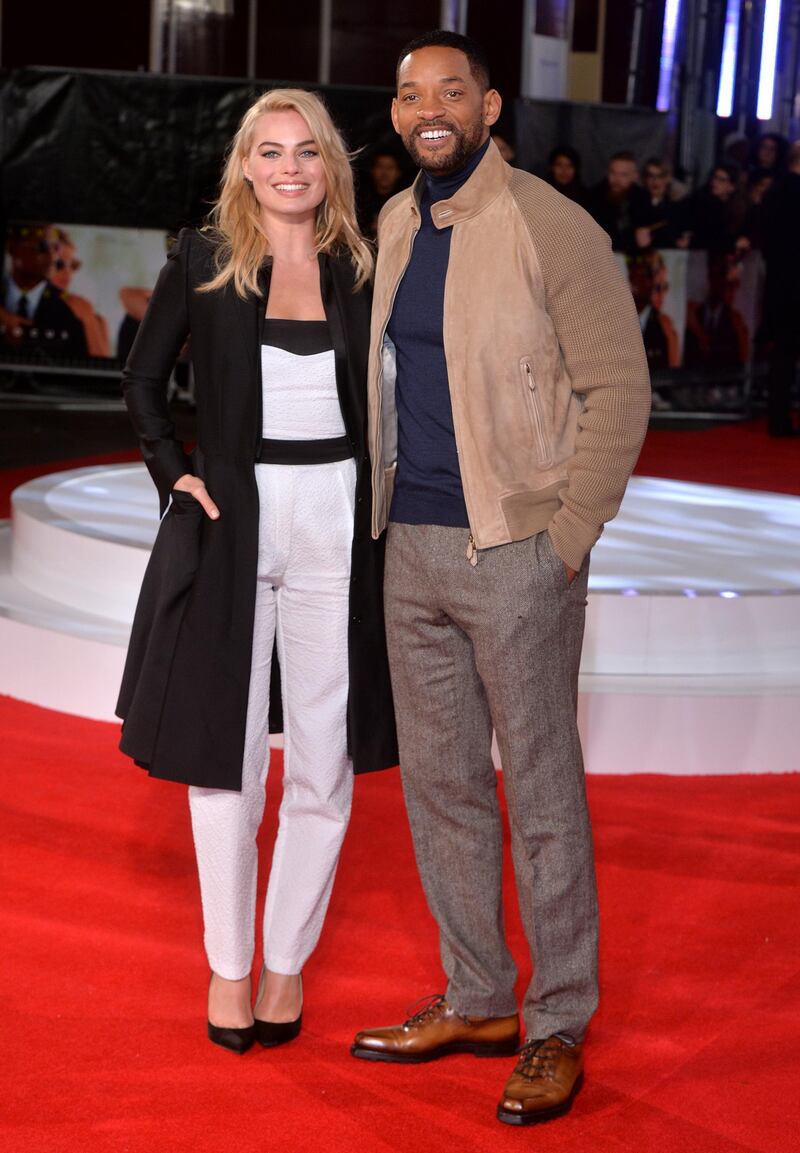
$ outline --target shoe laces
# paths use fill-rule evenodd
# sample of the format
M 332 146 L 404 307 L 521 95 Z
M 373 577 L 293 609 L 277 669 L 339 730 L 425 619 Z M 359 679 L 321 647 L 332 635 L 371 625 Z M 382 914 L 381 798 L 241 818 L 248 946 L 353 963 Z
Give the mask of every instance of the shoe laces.
M 574 1044 L 557 1035 L 548 1038 L 528 1041 L 523 1044 L 518 1052 L 520 1059 L 516 1068 L 515 1072 L 530 1081 L 539 1080 L 554 1080 L 556 1072 L 556 1059 L 566 1045 Z
M 425 996 L 407 1008 L 406 1012 L 410 1014 L 404 1023 L 403 1029 L 407 1031 L 411 1027 L 422 1024 L 438 1015 L 447 1004 L 445 995 L 437 993 Z

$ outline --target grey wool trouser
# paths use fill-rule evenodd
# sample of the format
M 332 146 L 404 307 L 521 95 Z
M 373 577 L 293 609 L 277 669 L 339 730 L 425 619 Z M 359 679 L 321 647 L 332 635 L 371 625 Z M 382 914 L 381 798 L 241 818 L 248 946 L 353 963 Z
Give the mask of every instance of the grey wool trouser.
M 465 529 L 391 523 L 386 554 L 385 613 L 403 785 L 419 871 L 431 911 L 438 924 L 448 1000 L 457 1011 L 469 1016 L 505 1016 L 517 1012 L 514 988 L 516 969 L 505 940 L 502 905 L 502 827 L 490 747 L 493 725 L 498 738 L 511 831 L 512 851 L 520 908 L 535 970 L 522 1005 L 527 1038 L 539 1039 L 563 1031 L 580 1040 L 597 1005 L 597 907 L 592 844 L 581 749 L 576 720 L 577 685 L 588 581 L 588 560 L 570 585 L 546 531 L 519 542 L 479 551 L 475 568 L 465 558 L 468 536 Z

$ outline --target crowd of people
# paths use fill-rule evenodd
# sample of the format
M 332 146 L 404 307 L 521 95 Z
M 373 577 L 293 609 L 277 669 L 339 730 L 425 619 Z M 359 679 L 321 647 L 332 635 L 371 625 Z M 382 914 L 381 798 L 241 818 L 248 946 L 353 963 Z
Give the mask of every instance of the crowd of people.
M 693 191 L 675 175 L 671 164 L 662 157 L 652 156 L 639 165 L 632 151 L 618 151 L 609 158 L 605 176 L 593 186 L 584 183 L 580 153 L 568 144 L 553 148 L 543 168 L 534 170 L 560 192 L 586 209 L 611 237 L 613 249 L 632 255 L 653 248 L 691 248 L 717 253 L 764 249 L 769 241 L 769 205 L 786 182 L 786 175 L 800 167 L 800 142 L 792 144 L 776 133 L 765 133 L 751 145 L 742 137 L 735 136 L 727 145 L 704 185 Z M 383 141 L 369 151 L 359 190 L 359 220 L 364 233 L 373 236 L 380 208 L 396 192 L 407 186 L 414 175 L 404 167 L 393 143 Z M 493 135 L 504 159 L 516 165 L 514 145 L 506 135 Z
M 695 248 L 715 254 L 742 252 L 751 248 L 766 249 L 770 238 L 768 224 L 771 193 L 784 186 L 786 177 L 800 162 L 800 145 L 791 145 L 781 136 L 768 132 L 757 139 L 745 163 L 737 149 L 739 141 L 727 147 L 703 186 L 690 193 L 687 184 L 677 179 L 670 164 L 660 157 L 649 157 L 640 168 L 632 152 L 620 150 L 609 159 L 605 177 L 591 188 L 582 184 L 580 158 L 574 148 L 556 147 L 548 158 L 547 178 L 554 187 L 583 206 L 610 235 L 614 249 L 633 255 L 651 248 Z

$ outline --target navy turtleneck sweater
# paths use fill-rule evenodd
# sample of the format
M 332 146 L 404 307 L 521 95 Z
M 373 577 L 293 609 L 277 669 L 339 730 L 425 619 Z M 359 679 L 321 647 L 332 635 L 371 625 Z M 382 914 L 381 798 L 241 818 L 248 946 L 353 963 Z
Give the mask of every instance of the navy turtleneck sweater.
M 443 304 L 452 228 L 435 228 L 431 216 L 431 205 L 454 195 L 480 163 L 489 145 L 488 140 L 458 172 L 440 176 L 428 174 L 420 203 L 421 225 L 414 241 L 411 259 L 397 291 L 387 331 L 397 350 L 396 402 L 398 419 L 398 456 L 390 520 L 402 523 L 469 527 L 456 446 L 446 360 L 443 345 Z

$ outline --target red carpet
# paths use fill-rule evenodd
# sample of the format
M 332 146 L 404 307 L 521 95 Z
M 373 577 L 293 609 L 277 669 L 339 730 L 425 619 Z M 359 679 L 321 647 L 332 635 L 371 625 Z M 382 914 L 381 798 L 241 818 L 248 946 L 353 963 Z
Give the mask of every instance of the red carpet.
M 511 1062 L 454 1057 L 420 1069 L 355 1061 L 346 1050 L 356 1027 L 400 1020 L 409 1002 L 441 987 L 436 938 L 416 877 L 396 771 L 358 779 L 353 819 L 323 940 L 305 973 L 305 1031 L 286 1049 L 234 1057 L 204 1040 L 205 964 L 184 788 L 151 781 L 116 752 L 116 726 L 79 720 L 0 698 L 3 771 L 3 864 L 2 1149 L 12 1153 L 258 1153 L 273 1149 L 296 1153 L 428 1153 L 548 1149 L 558 1153 L 733 1153 L 748 1150 L 777 1153 L 797 1147 L 800 950 L 797 925 L 797 884 L 800 862 L 798 777 L 664 778 L 590 778 L 589 785 L 597 843 L 602 916 L 602 1007 L 592 1027 L 586 1085 L 569 1117 L 534 1130 L 511 1130 L 494 1121 L 494 1107 Z M 509 919 L 512 948 L 526 970 L 524 941 L 514 910 Z
M 767 435 L 765 419 L 738 424 L 670 430 L 650 428 L 636 470 L 637 474 L 672 478 L 680 480 L 786 493 L 800 495 L 800 440 L 771 438 Z
M 100 465 L 121 463 L 141 460 L 140 455 L 136 452 L 121 451 L 114 453 L 43 462 L 23 467 L 0 469 L 0 519 L 10 518 L 10 496 L 14 489 L 30 480 L 42 475 L 76 468 Z
M 204 1038 L 205 963 L 184 788 L 152 782 L 116 752 L 116 727 L 83 721 L 0 698 L 3 780 L 3 957 L 1 1149 L 13 1153 L 254 1153 L 276 1148 L 291 1153 L 432 1153 L 547 1148 L 555 1153 L 740 1153 L 781 1153 L 798 1147 L 797 1038 L 800 1022 L 800 935 L 797 928 L 799 777 L 665 778 L 590 778 L 602 911 L 602 1006 L 591 1030 L 586 1085 L 569 1117 L 534 1130 L 511 1130 L 494 1121 L 494 1108 L 511 1063 L 456 1057 L 419 1069 L 355 1062 L 346 1050 L 357 1027 L 400 1020 L 412 1000 L 441 986 L 436 937 L 417 882 L 396 771 L 358 780 L 353 819 L 323 940 L 305 973 L 305 1028 L 298 1042 L 274 1052 L 253 1051 L 241 1060 L 211 1046 Z M 768 439 L 761 421 L 683 431 L 650 430 L 637 473 L 800 494 L 800 444 Z M 7 516 L 10 490 L 31 477 L 59 469 L 136 459 L 121 453 L 0 472 L 0 518 Z M 512 947 L 527 978 L 524 939 L 511 901 L 509 928 Z M 266 841 L 273 835 L 280 759 L 276 754 Z

